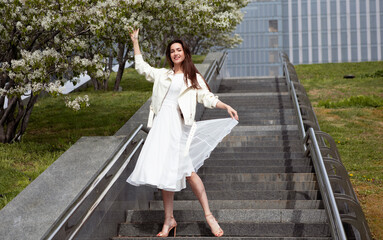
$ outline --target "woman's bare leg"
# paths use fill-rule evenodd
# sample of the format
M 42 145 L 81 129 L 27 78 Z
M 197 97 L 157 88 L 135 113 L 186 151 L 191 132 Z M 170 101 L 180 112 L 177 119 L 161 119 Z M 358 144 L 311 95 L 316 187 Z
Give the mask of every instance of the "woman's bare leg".
M 204 211 L 205 215 L 211 214 L 211 213 L 208 202 L 207 195 L 205 190 L 204 185 L 202 181 L 198 175 L 194 172 L 193 171 L 190 177 L 187 177 L 188 183 L 189 183 L 191 187 L 193 192 L 198 199 Z
M 206 192 L 202 181 L 198 175 L 194 172 L 193 172 L 190 177 L 186 177 L 188 181 L 191 186 L 193 193 L 195 194 L 199 201 L 202 207 L 205 214 L 206 219 L 211 229 L 213 234 L 217 236 L 221 236 L 223 235 L 223 231 L 222 230 L 219 226 L 217 222 L 211 212 L 209 206 Z
M 169 232 L 169 228 L 174 226 L 177 224 L 174 218 L 173 213 L 173 208 L 174 192 L 173 192 L 162 190 L 163 205 L 164 207 L 165 217 L 163 226 L 162 231 L 158 234 L 162 233 L 161 237 L 162 236 L 167 236 L 168 232 Z

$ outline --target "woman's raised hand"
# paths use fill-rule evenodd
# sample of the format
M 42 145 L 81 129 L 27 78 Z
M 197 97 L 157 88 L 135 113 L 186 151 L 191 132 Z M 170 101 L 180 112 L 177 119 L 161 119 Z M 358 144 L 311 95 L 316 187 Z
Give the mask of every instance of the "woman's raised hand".
M 139 29 L 134 29 L 130 34 L 131 39 L 134 43 L 135 40 L 138 40 Z
M 141 53 L 138 40 L 139 29 L 134 29 L 130 34 L 131 39 L 133 43 L 134 53 L 134 55 L 141 55 Z

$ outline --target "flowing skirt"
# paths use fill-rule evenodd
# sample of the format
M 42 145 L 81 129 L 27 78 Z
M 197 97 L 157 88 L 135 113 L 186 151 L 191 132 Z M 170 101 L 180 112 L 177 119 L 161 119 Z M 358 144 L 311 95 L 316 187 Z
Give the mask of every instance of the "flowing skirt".
M 226 135 L 230 133 L 231 129 L 239 123 L 235 119 L 228 118 L 200 121 L 196 122 L 191 126 L 184 125 L 179 109 L 176 103 L 164 101 L 160 111 L 154 120 L 152 128 L 147 136 L 134 170 L 126 181 L 135 186 L 146 185 L 169 191 L 179 191 L 186 188 L 186 177 L 191 176 L 192 172 L 197 172 L 207 158 L 217 145 Z

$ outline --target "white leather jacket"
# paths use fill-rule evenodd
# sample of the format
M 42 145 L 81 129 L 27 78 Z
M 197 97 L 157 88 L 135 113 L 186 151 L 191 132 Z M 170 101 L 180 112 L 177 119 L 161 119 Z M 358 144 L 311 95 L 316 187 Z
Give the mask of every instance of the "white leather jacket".
M 148 123 L 148 128 L 152 127 L 154 115 L 157 115 L 162 105 L 162 103 L 167 93 L 174 75 L 173 70 L 162 68 L 161 69 L 152 67 L 144 61 L 142 55 L 135 55 L 135 68 L 139 73 L 144 75 L 148 81 L 153 82 L 152 102 L 150 108 Z M 187 84 L 184 82 L 178 98 L 178 103 L 183 116 L 185 125 L 192 125 L 195 120 L 196 106 L 197 102 L 204 104 L 205 107 L 210 108 L 214 108 L 219 100 L 218 97 L 209 91 L 201 75 L 197 74 L 197 78 L 198 84 L 202 87 L 199 89 L 193 89 L 190 81 L 188 78 Z

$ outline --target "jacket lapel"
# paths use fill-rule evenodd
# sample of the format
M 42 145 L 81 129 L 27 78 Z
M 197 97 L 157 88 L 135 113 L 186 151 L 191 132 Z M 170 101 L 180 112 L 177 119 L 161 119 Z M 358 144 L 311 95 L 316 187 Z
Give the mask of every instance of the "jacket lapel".
M 183 83 L 179 96 L 183 94 L 188 88 L 192 87 L 192 85 L 190 79 L 187 79 L 187 85 L 184 80 Z

